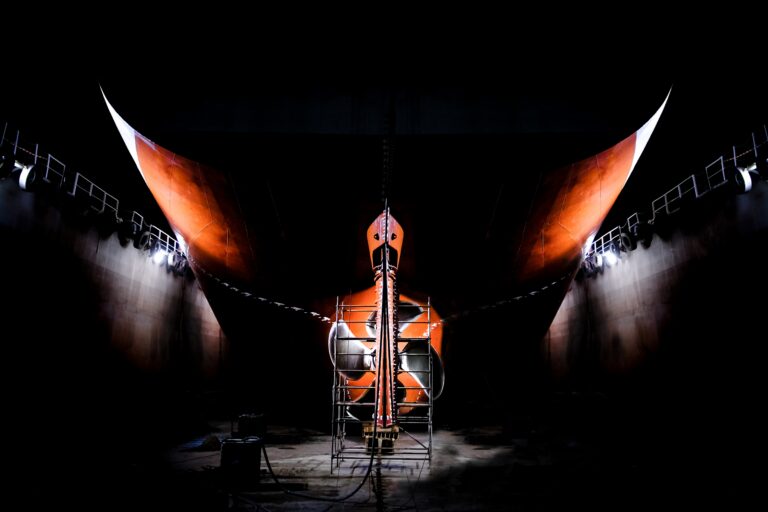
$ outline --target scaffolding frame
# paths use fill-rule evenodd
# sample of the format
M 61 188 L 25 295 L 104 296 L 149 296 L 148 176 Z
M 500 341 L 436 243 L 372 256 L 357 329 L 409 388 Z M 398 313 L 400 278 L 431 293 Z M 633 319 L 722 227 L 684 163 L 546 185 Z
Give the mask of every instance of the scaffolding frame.
M 346 460 L 368 460 L 374 454 L 384 460 L 417 461 L 431 463 L 433 448 L 433 421 L 434 383 L 433 368 L 434 360 L 431 342 L 431 301 L 427 300 L 427 306 L 397 302 L 397 308 L 419 307 L 424 309 L 427 315 L 427 321 L 412 321 L 407 324 L 425 325 L 424 335 L 416 337 L 401 337 L 399 327 L 396 331 L 395 344 L 397 351 L 396 378 L 403 373 L 426 375 L 427 386 L 399 386 L 398 390 L 419 389 L 427 392 L 427 402 L 408 402 L 398 399 L 395 404 L 399 411 L 402 407 L 414 408 L 409 413 L 398 416 L 395 432 L 378 432 L 378 439 L 371 439 L 371 444 L 366 440 L 365 431 L 370 429 L 371 420 L 366 420 L 356 417 L 351 411 L 352 407 L 373 408 L 376 403 L 365 400 L 351 401 L 349 394 L 350 389 L 370 389 L 373 393 L 375 385 L 365 386 L 351 385 L 344 372 L 360 370 L 340 367 L 339 357 L 358 354 L 337 351 L 338 341 L 374 342 L 374 337 L 339 336 L 339 322 L 362 325 L 370 320 L 350 320 L 350 313 L 373 313 L 377 311 L 376 305 L 345 305 L 337 298 L 334 336 L 331 347 L 334 370 L 332 393 L 331 468 L 331 472 Z M 403 369 L 400 343 L 415 343 L 424 345 L 424 353 L 409 353 L 408 357 L 427 357 L 426 370 Z M 347 428 L 349 424 L 360 425 L 360 440 L 349 437 Z M 382 448 L 381 439 L 397 440 L 391 448 Z M 424 427 L 424 432 L 411 432 L 405 428 L 411 426 Z M 372 373 L 375 381 L 376 368 L 373 364 L 371 369 L 366 371 Z M 418 410 L 421 414 L 413 415 Z

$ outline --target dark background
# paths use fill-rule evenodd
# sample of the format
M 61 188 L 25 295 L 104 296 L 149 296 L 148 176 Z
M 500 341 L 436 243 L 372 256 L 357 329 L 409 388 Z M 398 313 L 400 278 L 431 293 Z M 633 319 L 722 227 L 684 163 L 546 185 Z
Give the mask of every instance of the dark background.
M 750 134 L 768 121 L 765 88 L 755 73 L 760 61 L 736 52 L 713 51 L 717 45 L 694 43 L 655 51 L 612 43 L 610 36 L 590 47 L 563 45 L 554 52 L 535 52 L 536 39 L 517 38 L 474 41 L 426 36 L 418 43 L 357 44 L 361 36 L 331 42 L 316 36 L 305 43 L 271 34 L 234 41 L 238 50 L 225 43 L 190 42 L 181 31 L 157 46 L 138 37 L 97 54 L 92 47 L 119 37 L 98 32 L 84 50 L 51 48 L 19 57 L 8 65 L 0 83 L 0 118 L 22 129 L 22 143 L 35 142 L 157 222 L 162 219 L 116 131 L 100 96 L 99 84 L 124 118 L 147 137 L 181 154 L 228 170 L 244 183 L 268 179 L 274 196 L 260 201 L 274 217 L 275 237 L 298 244 L 317 203 L 327 202 L 344 214 L 344 199 L 354 192 L 353 224 L 365 225 L 381 207 L 381 141 L 392 104 L 396 105 L 395 160 L 390 197 L 393 202 L 410 200 L 428 186 L 485 219 L 501 184 L 529 181 L 532 173 L 594 154 L 632 133 L 651 116 L 672 86 L 671 98 L 648 147 L 605 225 L 611 226 L 729 149 L 731 143 L 748 143 Z M 101 335 L 97 318 L 87 333 L 65 328 L 63 336 L 87 339 L 72 352 L 57 344 L 52 325 L 35 325 L 35 318 L 20 315 L 31 328 L 28 339 L 48 339 L 19 349 L 27 358 L 41 347 L 57 348 L 34 372 L 22 365 L 33 382 L 21 381 L 11 409 L 31 425 L 31 438 L 50 433 L 54 421 L 60 440 L 53 453 L 82 458 L 72 465 L 90 475 L 101 465 L 125 468 L 137 459 L 154 460 L 165 445 L 197 431 L 206 405 L 168 377 L 137 375 L 94 343 Z M 713 442 L 709 434 L 737 435 L 729 417 L 710 418 L 703 398 L 688 416 L 679 412 L 673 439 L 658 428 L 638 444 L 633 441 L 647 434 L 634 421 L 644 413 L 642 426 L 663 424 L 680 393 L 656 408 L 667 384 L 676 390 L 675 372 L 667 368 L 653 394 L 637 386 L 615 392 L 606 402 L 594 392 L 606 390 L 598 375 L 566 388 L 567 394 L 548 394 L 534 346 L 516 351 L 519 391 L 494 404 L 490 413 L 481 403 L 471 418 L 461 413 L 469 392 L 448 394 L 443 422 L 460 426 L 474 420 L 504 423 L 511 434 L 527 436 L 537 429 L 547 443 L 556 435 L 546 428 L 556 425 L 565 439 L 590 431 L 602 450 L 618 449 L 619 466 L 658 469 L 679 443 L 683 448 L 664 480 L 672 490 L 675 469 L 692 470 L 698 443 Z M 336 253 L 334 267 L 308 295 L 344 293 L 370 283 L 362 233 L 351 231 L 330 236 L 329 245 Z M 52 289 L 51 296 L 63 299 L 78 281 L 49 271 L 32 291 L 19 278 L 9 281 L 8 290 L 28 290 L 19 296 L 28 302 Z M 42 475 L 37 464 L 49 454 L 40 446 L 29 466 L 44 486 L 55 473 L 47 462 Z M 729 472 L 724 462 L 742 465 L 748 457 L 725 455 L 715 456 L 718 476 Z M 487 232 L 486 222 L 468 222 L 461 233 L 481 240 Z M 60 324 L 89 306 L 88 298 L 60 313 Z M 415 288 L 436 280 L 417 281 L 425 265 L 414 262 L 410 277 Z M 325 418 L 290 416 L 290 420 L 324 427 Z M 2 233 L 4 246 L 25 242 L 21 233 Z M 294 253 L 287 272 L 300 267 L 305 255 Z M 717 364 L 719 354 L 714 349 L 701 366 Z M 85 419 L 100 427 L 83 434 L 80 426 Z M 26 311 L 19 304 L 6 311 L 6 319 Z M 117 447 L 110 461 L 100 447 Z M 69 261 L 61 254 L 56 264 L 66 269 Z M 625 483 L 627 493 L 647 491 Z M 51 392 L 31 392 L 40 383 Z M 78 452 L 86 436 L 91 448 Z M 723 367 L 723 380 L 736 372 Z M 636 452 L 655 446 L 645 458 Z M 617 46 L 619 58 L 604 47 Z M 12 269 L 10 253 L 3 262 Z
M 615 224 L 721 154 L 731 152 L 730 144 L 745 144 L 764 125 L 767 108 L 761 85 L 751 72 L 756 62 L 741 54 L 725 55 L 711 51 L 711 44 L 655 49 L 631 46 L 612 55 L 604 44 L 564 46 L 553 52 L 533 53 L 519 40 L 499 40 L 463 45 L 459 40 L 409 48 L 407 41 L 377 45 L 291 44 L 262 35 L 238 45 L 210 42 L 160 44 L 136 40 L 100 55 L 70 53 L 67 60 L 44 59 L 33 79 L 6 79 L 0 114 L 21 128 L 26 141 L 40 141 L 48 151 L 122 198 L 127 211 L 134 206 L 154 220 L 161 218 L 111 122 L 99 91 L 99 84 L 119 113 L 142 134 L 178 153 L 224 170 L 234 176 L 246 217 L 262 224 L 270 246 L 281 248 L 272 257 L 285 283 L 307 262 L 306 246 L 318 247 L 328 271 L 316 280 L 270 290 L 294 300 L 325 298 L 366 286 L 370 280 L 362 229 L 382 207 L 382 137 L 394 131 L 394 167 L 389 177 L 389 200 L 402 224 L 411 226 L 404 253 L 404 274 L 419 292 L 439 297 L 444 280 L 435 269 L 431 248 L 442 243 L 471 247 L 458 256 L 467 269 L 483 269 L 483 245 L 490 235 L 501 188 L 524 215 L 524 204 L 541 172 L 593 155 L 631 134 L 653 114 L 672 88 L 669 104 L 647 149 L 605 226 Z M 426 212 L 456 225 L 457 240 L 444 242 L 422 227 Z M 306 225 L 318 209 L 328 213 L 326 219 L 354 219 L 317 232 Z M 467 274 L 459 287 L 471 289 L 475 281 L 490 287 L 495 276 Z

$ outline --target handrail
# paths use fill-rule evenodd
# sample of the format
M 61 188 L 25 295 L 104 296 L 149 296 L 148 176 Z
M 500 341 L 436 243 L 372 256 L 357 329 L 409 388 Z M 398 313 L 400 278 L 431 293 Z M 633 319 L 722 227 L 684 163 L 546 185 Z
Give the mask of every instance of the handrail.
M 701 173 L 691 174 L 675 186 L 651 202 L 649 223 L 653 224 L 659 217 L 674 214 L 682 208 L 684 200 L 688 199 L 695 200 L 728 183 L 729 179 L 726 173 L 726 162 L 733 162 L 734 166 L 738 167 L 739 161 L 751 155 L 755 160 L 758 156 L 758 148 L 768 143 L 768 125 L 763 125 L 764 140 L 758 144 L 756 134 L 752 132 L 752 142 L 749 149 L 737 154 L 735 145 L 733 148 L 733 156 L 728 158 L 720 156 L 707 165 Z M 601 254 L 611 247 L 611 243 L 618 241 L 623 232 L 634 233 L 641 221 L 642 212 L 633 212 L 621 226 L 616 226 L 593 241 L 584 252 L 584 259 L 593 254 Z M 750 168 L 755 165 L 751 160 L 744 168 Z
M 5 121 L 0 140 L 0 147 L 7 143 L 14 145 L 14 153 L 17 159 L 32 159 L 27 165 L 37 165 L 39 160 L 43 166 L 40 170 L 43 180 L 72 196 L 84 198 L 91 209 L 100 214 L 110 211 L 117 219 L 121 218 L 120 202 L 117 197 L 111 194 L 81 173 L 72 171 L 60 160 L 49 153 L 44 157 L 38 144 L 34 144 L 34 151 L 28 149 L 21 145 L 20 141 L 21 135 L 18 129 L 12 137 L 9 132 L 9 123 Z M 133 210 L 128 221 L 135 225 L 137 233 L 146 229 L 157 246 L 169 253 L 174 252 L 180 256 L 186 256 L 175 238 L 155 225 L 146 223 L 143 215 Z

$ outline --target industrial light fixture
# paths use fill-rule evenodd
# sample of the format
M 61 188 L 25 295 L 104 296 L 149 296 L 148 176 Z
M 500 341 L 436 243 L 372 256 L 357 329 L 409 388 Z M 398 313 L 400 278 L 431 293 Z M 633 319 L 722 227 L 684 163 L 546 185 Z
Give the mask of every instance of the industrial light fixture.
M 604 262 L 605 262 L 607 266 L 611 267 L 616 265 L 617 264 L 619 260 L 614 251 L 611 250 L 607 250 L 604 254 Z
M 753 183 L 752 177 L 749 171 L 756 171 L 757 167 L 757 162 L 748 166 L 739 166 L 737 151 L 736 146 L 733 146 L 733 168 L 731 172 L 731 178 L 735 189 L 737 193 L 747 193 L 752 189 Z M 753 135 L 753 143 L 754 141 L 754 133 Z
M 734 171 L 732 176 L 734 181 L 734 185 L 738 193 L 744 193 L 749 192 L 752 188 L 752 178 L 748 168 L 736 167 Z
M 147 230 L 143 230 L 140 235 L 134 237 L 134 246 L 138 249 L 145 251 L 152 249 L 155 244 L 151 233 Z
M 36 180 L 37 177 L 36 166 L 37 165 L 34 164 L 30 165 L 21 165 L 21 172 L 18 181 L 19 187 L 23 190 L 29 190 Z
M 158 248 L 154 253 L 152 257 L 152 259 L 154 263 L 159 265 L 163 263 L 169 256 L 167 252 L 165 250 L 161 249 Z

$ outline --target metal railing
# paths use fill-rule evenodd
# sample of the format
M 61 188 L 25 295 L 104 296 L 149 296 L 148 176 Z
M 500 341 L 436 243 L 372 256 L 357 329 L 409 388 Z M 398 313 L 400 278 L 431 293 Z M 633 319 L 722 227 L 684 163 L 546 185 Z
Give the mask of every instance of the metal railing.
M 142 232 L 145 224 L 143 215 L 140 214 L 133 209 L 129 222 L 136 226 L 136 232 Z
M 626 223 L 629 233 L 635 233 L 639 225 L 643 222 L 641 219 L 641 215 L 639 212 L 635 212 L 628 217 Z
M 612 245 L 620 243 L 621 234 L 623 230 L 621 226 L 617 226 L 612 229 L 595 240 L 592 245 L 594 251 L 604 252 L 610 249 Z
M 119 210 L 119 200 L 108 192 L 80 173 L 76 171 L 72 185 L 72 190 L 67 192 L 74 197 L 86 196 L 84 198 L 92 209 L 99 213 L 103 213 L 107 210 L 111 210 L 117 217 Z
M 743 151 L 737 153 L 737 148 L 733 145 L 733 156 L 728 158 L 721 156 L 717 158 L 705 167 L 701 173 L 691 174 L 675 186 L 651 202 L 650 217 L 647 222 L 653 225 L 660 217 L 671 215 L 679 211 L 686 202 L 695 200 L 730 182 L 728 175 L 728 165 L 733 165 L 736 169 L 754 168 L 762 146 L 768 144 L 768 125 L 763 125 L 763 140 L 758 142 L 758 137 L 753 131 L 751 144 Z M 638 228 L 643 222 L 644 215 L 640 212 L 635 212 L 628 217 L 624 223 L 613 228 L 596 239 L 584 252 L 585 259 L 593 254 L 600 254 L 614 247 L 619 248 L 621 243 L 621 234 L 626 232 L 631 235 L 635 234 Z
M 46 182 L 57 185 L 59 188 L 63 188 L 65 178 L 66 166 L 64 163 L 54 157 L 49 153 L 45 166 L 43 178 Z
M 728 181 L 725 171 L 725 160 L 723 156 L 721 156 L 705 167 L 706 182 L 709 190 L 713 190 L 721 186 L 725 185 Z
M 169 252 L 176 252 L 181 254 L 181 250 L 179 249 L 179 245 L 175 238 L 160 229 L 154 225 L 149 225 L 149 230 L 150 236 L 153 241 L 153 246 Z
M 81 173 L 72 171 L 60 160 L 49 153 L 44 157 L 41 152 L 39 144 L 34 144 L 34 151 L 26 148 L 20 143 L 21 137 L 20 129 L 13 133 L 5 121 L 0 139 L 0 147 L 10 143 L 13 147 L 13 155 L 21 165 L 34 166 L 42 166 L 36 168 L 43 181 L 47 184 L 67 193 L 71 197 L 84 200 L 91 209 L 99 214 L 109 213 L 124 222 L 129 222 L 133 224 L 135 233 L 148 231 L 154 247 L 164 250 L 169 253 L 173 252 L 180 256 L 185 256 L 179 244 L 175 238 L 155 225 L 146 223 L 143 215 L 132 209 L 128 219 L 121 219 L 120 202 L 117 197 L 111 194 Z

